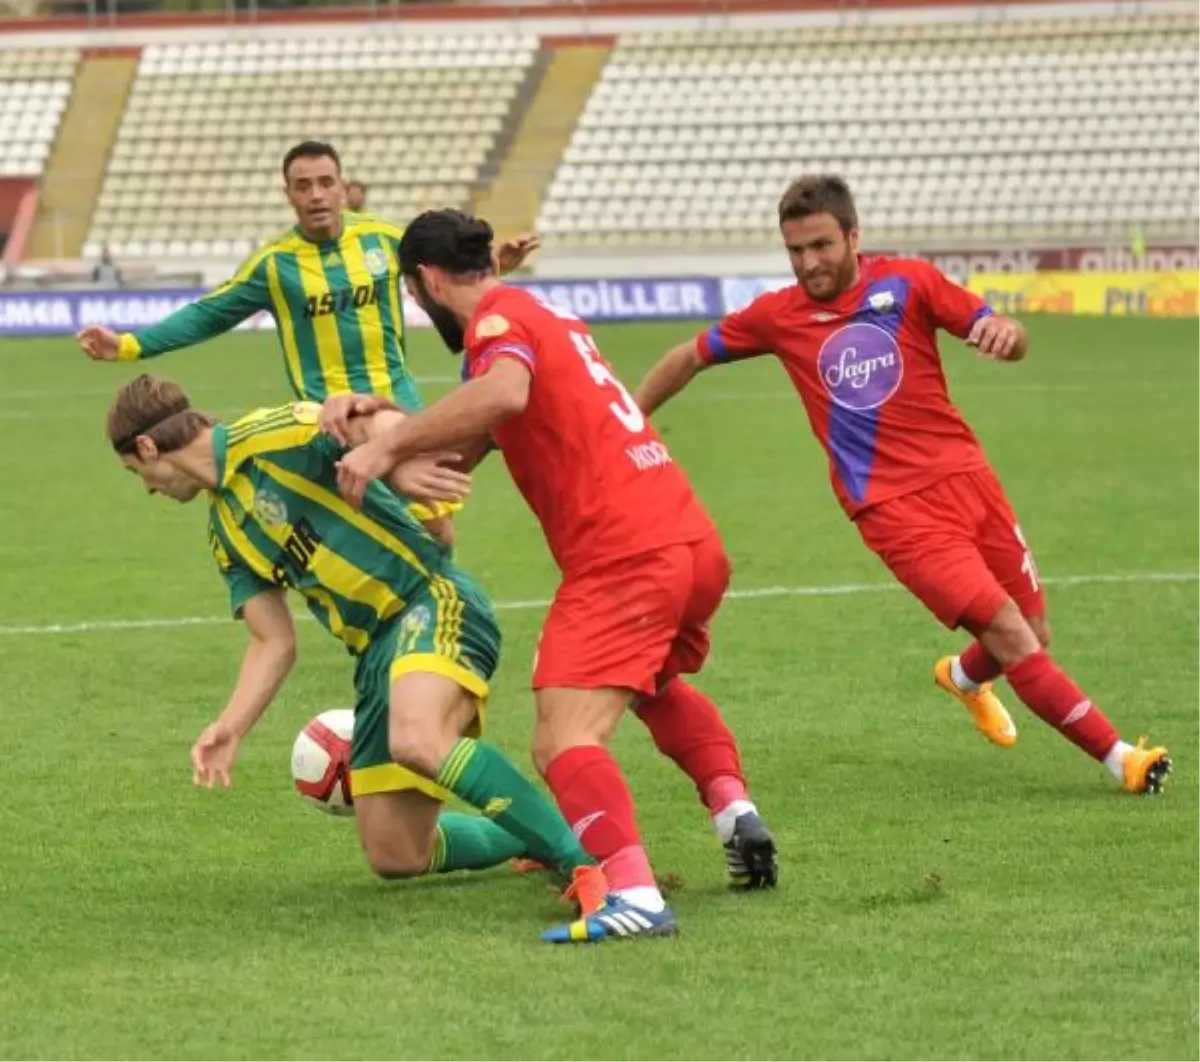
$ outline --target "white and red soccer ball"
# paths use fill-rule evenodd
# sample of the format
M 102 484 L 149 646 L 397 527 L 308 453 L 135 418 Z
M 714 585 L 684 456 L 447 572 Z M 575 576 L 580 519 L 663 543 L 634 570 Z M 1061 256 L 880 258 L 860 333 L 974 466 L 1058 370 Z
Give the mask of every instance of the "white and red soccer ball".
M 354 810 L 350 785 L 350 758 L 355 712 L 348 708 L 326 710 L 311 720 L 297 736 L 293 746 L 291 764 L 295 788 L 310 805 L 326 813 L 338 816 L 353 816 Z

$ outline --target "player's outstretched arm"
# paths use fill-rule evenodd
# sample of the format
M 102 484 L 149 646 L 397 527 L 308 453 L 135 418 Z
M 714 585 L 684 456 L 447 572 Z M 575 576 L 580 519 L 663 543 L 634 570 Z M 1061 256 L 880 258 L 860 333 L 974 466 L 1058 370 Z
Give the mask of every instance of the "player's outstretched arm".
M 991 314 L 977 319 L 965 341 L 967 344 L 976 348 L 978 353 L 982 356 L 1001 361 L 1018 361 L 1025 357 L 1028 347 L 1028 337 L 1024 326 L 1014 319 L 995 314 Z
M 461 469 L 462 456 L 459 452 L 439 451 L 420 454 L 402 461 L 384 476 L 385 482 L 400 494 L 422 502 L 463 502 L 470 493 L 471 478 L 467 471 Z M 381 410 L 353 417 L 348 423 L 349 445 L 353 447 L 364 445 L 381 436 L 405 419 L 405 414 L 397 410 Z
M 696 339 L 693 338 L 671 350 L 658 361 L 638 386 L 633 396 L 636 403 L 645 415 L 650 416 L 663 404 L 686 387 L 698 373 L 704 370 L 708 364 L 701 356 Z
M 250 598 L 244 605 L 242 614 L 250 635 L 237 682 L 226 706 L 217 720 L 204 730 L 191 750 L 194 783 L 210 789 L 217 779 L 227 788 L 231 783 L 231 772 L 241 740 L 267 709 L 281 687 L 295 660 L 296 644 L 293 620 L 283 590 L 270 590 Z
M 342 494 L 352 505 L 359 506 L 369 482 L 384 476 L 401 462 L 422 454 L 445 452 L 488 435 L 499 424 L 523 411 L 528 402 L 532 379 L 528 369 L 513 358 L 499 358 L 488 370 L 422 411 L 404 416 L 372 439 L 343 458 L 338 464 L 338 483 Z
M 540 246 L 540 238 L 535 234 L 522 234 L 514 238 L 503 242 L 495 249 L 494 260 L 496 271 L 500 275 L 505 275 L 520 267 L 529 255 L 536 251 Z
M 227 332 L 257 311 L 269 308 L 270 302 L 263 266 L 259 264 L 252 269 L 242 271 L 231 280 L 204 297 L 177 310 L 156 324 L 132 333 L 116 333 L 100 325 L 87 325 L 75 336 L 82 350 L 91 359 L 101 361 L 127 361 L 143 359 L 197 344 Z

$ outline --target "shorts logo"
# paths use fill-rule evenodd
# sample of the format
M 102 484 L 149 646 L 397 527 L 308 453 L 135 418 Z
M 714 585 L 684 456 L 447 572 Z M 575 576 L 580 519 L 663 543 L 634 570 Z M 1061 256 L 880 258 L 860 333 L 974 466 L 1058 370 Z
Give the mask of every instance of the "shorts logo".
M 900 385 L 903 375 L 903 364 L 898 346 L 893 336 L 883 328 L 873 324 L 854 323 L 838 329 L 823 344 L 818 355 L 817 366 L 821 382 L 835 404 L 856 411 L 864 411 L 880 407 L 893 397 Z
M 372 277 L 378 278 L 388 275 L 389 265 L 386 253 L 381 248 L 370 248 L 365 253 L 365 263 Z
M 285 503 L 275 494 L 266 490 L 260 490 L 255 493 L 253 507 L 255 518 L 265 527 L 279 527 L 288 523 L 288 513 Z

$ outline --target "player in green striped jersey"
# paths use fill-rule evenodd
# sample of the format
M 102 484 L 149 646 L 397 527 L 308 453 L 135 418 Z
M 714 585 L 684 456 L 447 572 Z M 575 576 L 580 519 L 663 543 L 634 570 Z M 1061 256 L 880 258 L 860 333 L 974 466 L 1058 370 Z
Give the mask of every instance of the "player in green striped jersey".
M 338 154 L 331 145 L 309 141 L 292 147 L 282 163 L 286 195 L 297 216 L 297 226 L 253 254 L 227 283 L 155 324 L 132 333 L 117 334 L 99 325 L 87 325 L 76 337 L 87 355 L 96 360 L 139 360 L 197 344 L 226 332 L 260 310 L 273 315 L 291 388 L 299 399 L 319 402 L 341 393 L 374 394 L 397 402 L 402 408 L 421 408 L 419 393 L 407 365 L 397 251 L 402 229 L 367 215 L 344 212 L 346 194 Z M 496 260 L 501 273 L 515 269 L 538 245 L 535 237 L 523 237 L 499 247 Z
M 84 352 L 96 361 L 140 360 L 200 343 L 228 331 L 259 310 L 273 315 L 291 389 L 299 399 L 319 402 L 338 394 L 371 394 L 395 402 L 402 408 L 419 409 L 423 403 L 407 364 L 397 249 L 403 230 L 369 216 L 344 212 L 346 193 L 339 155 L 330 144 L 309 141 L 292 147 L 283 160 L 284 191 L 297 217 L 297 226 L 252 255 L 229 281 L 156 324 L 132 333 L 118 334 L 99 325 L 88 325 L 76 336 Z M 417 506 L 412 510 L 440 540 L 452 545 L 454 532 L 448 517 L 456 505 Z M 500 246 L 495 260 L 501 273 L 513 270 L 539 245 L 536 237 L 522 237 Z
M 295 659 L 295 635 L 285 589 L 301 592 L 313 614 L 354 656 L 356 700 L 350 776 L 358 829 L 374 871 L 388 878 L 488 866 L 523 854 L 574 878 L 579 903 L 596 909 L 603 901 L 604 881 L 561 816 L 498 750 L 480 741 L 490 680 L 498 661 L 500 637 L 492 606 L 484 594 L 416 520 L 396 492 L 432 500 L 454 500 L 465 494 L 470 478 L 442 464 L 456 455 L 425 455 L 400 468 L 389 486 L 373 486 L 360 513 L 349 508 L 336 493 L 336 462 L 346 450 L 318 428 L 320 405 L 304 402 L 252 412 L 226 426 L 193 408 L 178 385 L 144 374 L 120 388 L 108 413 L 107 434 L 116 453 L 150 490 L 184 503 L 207 491 L 210 547 L 228 586 L 233 614 L 245 621 L 251 637 L 235 687 L 221 715 L 201 735 L 192 749 L 195 782 L 210 787 L 217 778 L 227 786 L 240 742 L 274 699 Z M 353 443 L 365 442 L 404 414 L 387 410 L 351 420 Z M 483 813 L 475 816 L 441 811 L 451 793 Z

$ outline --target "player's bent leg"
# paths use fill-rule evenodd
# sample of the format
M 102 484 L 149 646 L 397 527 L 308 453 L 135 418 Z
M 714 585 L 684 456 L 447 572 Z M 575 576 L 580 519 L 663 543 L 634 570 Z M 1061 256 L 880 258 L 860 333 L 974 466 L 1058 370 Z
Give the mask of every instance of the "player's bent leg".
M 979 501 L 959 481 L 959 476 L 920 491 L 870 508 L 856 518 L 855 524 L 868 548 L 875 552 L 892 573 L 948 630 L 958 629 L 965 614 L 989 606 L 993 614 L 1005 597 L 976 545 L 972 528 L 980 513 Z M 992 690 L 985 673 L 979 675 L 979 681 L 970 680 L 949 656 L 935 663 L 933 680 L 969 712 L 977 730 L 993 743 L 1007 748 L 1016 741 L 1016 729 L 1011 718 Z
M 417 877 L 429 872 L 435 849 L 438 816 L 442 806 L 441 801 L 426 793 L 411 789 L 357 795 L 355 799 L 355 818 L 361 843 L 371 869 L 380 877 L 392 879 Z
M 537 721 L 532 749 L 535 762 L 575 834 L 591 856 L 600 862 L 611 891 L 604 907 L 593 915 L 549 930 L 542 939 L 555 943 L 572 943 L 622 937 L 671 935 L 677 931 L 676 921 L 659 890 L 639 834 L 632 797 L 619 766 L 605 748 L 632 696 L 631 690 L 615 688 L 590 689 L 551 687 L 536 689 Z
M 1123 742 L 1109 720 L 1045 651 L 1038 633 L 1010 597 L 985 626 L 977 622 L 974 632 L 986 650 L 1004 665 L 1005 675 L 1014 691 L 1026 706 L 1045 722 L 1108 769 L 1131 793 L 1159 792 L 1171 770 L 1169 754 L 1164 747 L 1146 748 L 1142 738 L 1136 747 Z
M 775 886 L 778 876 L 775 840 L 750 799 L 735 738 L 712 700 L 678 676 L 669 680 L 655 696 L 641 700 L 634 710 L 649 730 L 659 751 L 676 763 L 694 783 L 702 801 L 708 810 L 724 850 L 730 885 L 736 889 L 756 889 Z
M 487 685 L 467 670 L 453 678 L 445 673 L 455 668 L 440 657 L 405 656 L 393 668 L 388 744 L 394 759 L 404 767 L 433 779 L 435 783 L 480 811 L 485 818 L 520 844 L 504 847 L 503 859 L 526 854 L 569 878 L 576 869 L 593 865 L 562 817 L 500 751 L 468 735 L 473 729 Z M 458 831 L 459 837 L 442 832 L 448 846 L 469 844 L 464 824 L 450 820 L 450 828 Z M 503 847 L 493 838 L 479 838 L 494 852 Z M 603 892 L 602 883 L 590 891 Z M 438 671 L 425 671 L 423 667 L 438 667 Z

